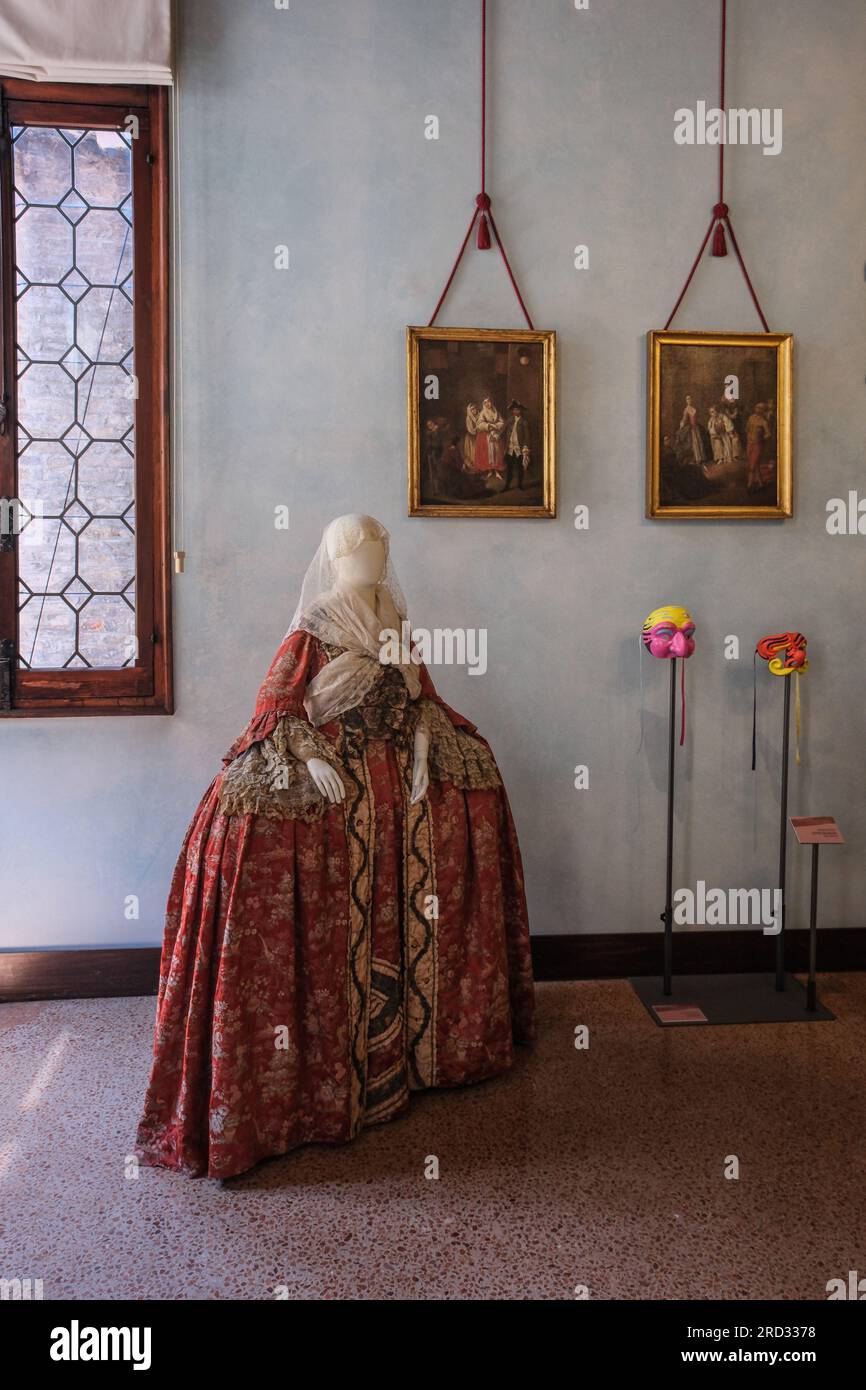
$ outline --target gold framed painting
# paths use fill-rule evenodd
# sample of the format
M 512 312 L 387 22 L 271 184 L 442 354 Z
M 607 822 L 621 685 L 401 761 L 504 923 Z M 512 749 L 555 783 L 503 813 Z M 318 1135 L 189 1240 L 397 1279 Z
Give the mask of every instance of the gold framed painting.
M 737 334 L 702 332 L 653 331 L 648 334 L 647 517 L 663 519 L 743 519 L 786 518 L 792 516 L 792 334 Z
M 555 438 L 556 335 L 554 331 L 408 327 L 407 332 L 408 450 L 408 515 L 439 517 L 553 517 L 556 513 Z

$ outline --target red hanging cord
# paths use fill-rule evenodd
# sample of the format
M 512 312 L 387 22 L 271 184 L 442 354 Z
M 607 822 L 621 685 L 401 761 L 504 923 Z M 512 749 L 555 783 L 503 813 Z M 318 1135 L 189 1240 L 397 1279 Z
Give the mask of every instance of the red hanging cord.
M 697 256 L 673 308 L 665 324 L 665 331 L 669 328 L 685 296 L 704 253 L 709 237 L 713 235 L 711 254 L 715 257 L 727 256 L 727 247 L 724 228 L 728 230 L 744 279 L 765 332 L 769 332 L 769 326 L 748 273 L 733 230 L 727 205 L 724 200 L 724 158 L 725 140 L 719 141 L 718 186 L 718 200 L 712 211 L 712 219 Z M 725 104 L 726 58 L 726 22 L 727 0 L 721 0 L 720 77 L 720 89 L 719 108 L 725 120 L 725 134 L 727 134 L 727 118 Z
M 478 220 L 477 249 L 485 250 L 491 247 L 490 231 L 492 231 L 512 286 L 529 329 L 533 331 L 534 327 L 508 259 L 491 210 L 491 201 L 486 189 L 486 28 L 487 0 L 481 0 L 481 124 L 480 157 L 481 190 L 476 198 L 472 217 L 449 275 L 427 327 L 433 326 L 451 286 L 476 223 Z
M 726 0 L 722 0 L 720 56 L 720 89 L 719 110 L 725 112 L 726 17 Z M 727 217 L 728 210 L 724 200 L 724 160 L 725 140 L 719 141 L 719 167 L 717 204 L 713 210 L 714 218 L 721 219 Z M 716 221 L 711 254 L 716 257 L 722 257 L 728 255 L 722 220 Z
M 765 317 L 743 259 L 730 219 L 726 217 L 725 221 L 741 269 L 752 299 L 765 331 L 770 332 L 769 326 Z
M 477 240 L 478 249 L 489 249 L 491 244 L 487 217 L 486 213 L 489 208 L 489 201 L 486 194 L 486 0 L 482 0 L 481 67 L 481 174 L 480 196 L 477 205 L 481 210 Z
M 511 283 L 529 329 L 533 331 L 534 327 L 509 262 L 492 213 L 489 209 L 489 198 L 487 204 L 487 215 Z

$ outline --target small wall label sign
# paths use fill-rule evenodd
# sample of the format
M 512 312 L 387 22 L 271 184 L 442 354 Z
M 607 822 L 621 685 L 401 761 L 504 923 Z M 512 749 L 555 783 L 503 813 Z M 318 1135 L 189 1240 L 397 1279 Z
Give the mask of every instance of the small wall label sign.
M 827 816 L 812 816 L 810 817 L 790 817 L 790 823 L 800 844 L 837 844 L 844 843 L 844 838 L 834 818 Z

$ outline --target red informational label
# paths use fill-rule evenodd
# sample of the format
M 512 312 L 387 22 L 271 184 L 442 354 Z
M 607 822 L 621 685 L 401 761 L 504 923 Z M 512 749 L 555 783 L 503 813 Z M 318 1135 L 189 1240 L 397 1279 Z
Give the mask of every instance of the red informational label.
M 696 1005 L 658 1003 L 652 1007 L 660 1022 L 669 1024 L 678 1023 L 707 1023 L 707 1018 L 703 1011 Z
M 834 818 L 827 816 L 813 816 L 811 817 L 790 817 L 790 823 L 800 844 L 833 844 L 844 843 L 844 838 Z

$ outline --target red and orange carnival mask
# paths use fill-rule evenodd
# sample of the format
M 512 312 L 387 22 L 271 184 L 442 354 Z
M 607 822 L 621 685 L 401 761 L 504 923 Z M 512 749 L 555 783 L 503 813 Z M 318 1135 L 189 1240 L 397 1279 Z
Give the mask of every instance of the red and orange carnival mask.
M 808 669 L 809 664 L 806 654 L 806 638 L 799 632 L 786 632 L 765 637 L 759 640 L 756 647 L 756 653 L 768 662 L 771 673 L 777 676 L 786 676 L 794 672 L 800 673 Z
M 755 668 L 753 686 L 752 771 L 756 769 L 756 720 L 757 690 L 756 661 L 758 656 L 767 661 L 769 670 L 774 676 L 785 677 L 793 674 L 797 677 L 795 695 L 796 763 L 800 763 L 800 743 L 801 721 L 799 678 L 809 667 L 806 651 L 807 639 L 800 632 L 786 632 L 765 636 L 757 642 L 753 664 Z

